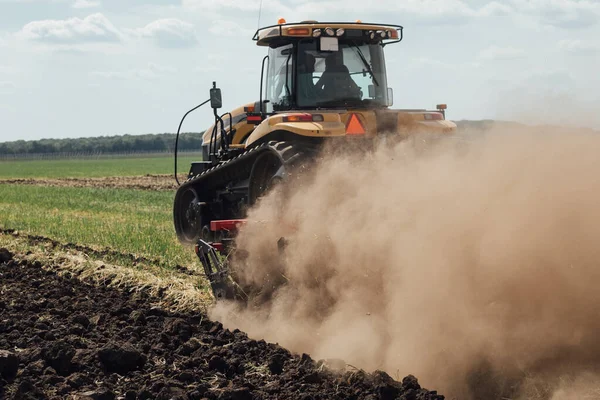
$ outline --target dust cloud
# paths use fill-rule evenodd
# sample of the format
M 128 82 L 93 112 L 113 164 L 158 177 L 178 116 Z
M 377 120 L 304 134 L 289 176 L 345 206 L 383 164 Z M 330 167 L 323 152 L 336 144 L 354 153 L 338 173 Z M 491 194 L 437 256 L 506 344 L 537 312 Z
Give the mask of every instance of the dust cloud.
M 418 135 L 397 143 L 383 143 L 364 155 L 348 154 L 325 155 L 309 174 L 286 193 L 274 191 L 250 212 L 249 223 L 241 232 L 237 243 L 250 254 L 239 274 L 242 282 L 263 287 L 264 294 L 244 311 L 221 303 L 210 315 L 231 329 L 237 328 L 317 359 L 337 358 L 366 371 L 381 369 L 397 379 L 413 373 L 427 389 L 435 389 L 450 399 L 543 399 L 556 400 L 600 398 L 600 133 L 518 128 L 469 132 L 443 138 Z M 289 240 L 283 256 L 278 258 L 276 242 L 283 235 Z

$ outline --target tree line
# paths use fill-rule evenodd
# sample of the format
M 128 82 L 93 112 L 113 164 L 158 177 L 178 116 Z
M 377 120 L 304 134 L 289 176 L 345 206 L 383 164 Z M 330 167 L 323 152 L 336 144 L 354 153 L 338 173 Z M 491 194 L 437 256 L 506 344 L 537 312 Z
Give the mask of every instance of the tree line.
M 0 143 L 0 155 L 54 154 L 63 153 L 88 153 L 101 154 L 147 152 L 157 152 L 174 151 L 175 146 L 176 134 L 170 133 L 161 133 L 163 134 L 125 135 L 82 138 L 50 139 L 32 140 L 28 141 L 22 140 Z M 178 149 L 182 151 L 201 150 L 201 133 L 193 132 L 179 134 Z

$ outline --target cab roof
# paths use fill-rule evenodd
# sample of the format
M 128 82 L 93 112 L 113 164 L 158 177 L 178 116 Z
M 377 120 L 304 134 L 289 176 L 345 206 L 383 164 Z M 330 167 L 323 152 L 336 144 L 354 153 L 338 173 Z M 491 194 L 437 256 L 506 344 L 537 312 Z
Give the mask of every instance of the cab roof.
M 381 42 L 388 44 L 401 41 L 403 37 L 403 27 L 399 25 L 355 22 L 331 22 L 303 21 L 295 23 L 286 23 L 284 19 L 280 19 L 278 24 L 264 27 L 257 30 L 253 37 L 258 46 L 276 46 L 289 43 L 300 39 L 326 37 L 351 38 L 355 40 L 362 40 L 370 42 Z

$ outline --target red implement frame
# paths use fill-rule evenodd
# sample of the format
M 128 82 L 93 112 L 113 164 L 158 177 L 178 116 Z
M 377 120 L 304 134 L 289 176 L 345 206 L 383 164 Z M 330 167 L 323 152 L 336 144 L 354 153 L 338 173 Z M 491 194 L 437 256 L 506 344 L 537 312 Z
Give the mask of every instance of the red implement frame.
M 233 219 L 231 220 L 215 220 L 210 222 L 210 227 L 211 231 L 219 231 L 223 230 L 230 231 L 235 231 L 242 225 L 247 221 L 244 219 Z

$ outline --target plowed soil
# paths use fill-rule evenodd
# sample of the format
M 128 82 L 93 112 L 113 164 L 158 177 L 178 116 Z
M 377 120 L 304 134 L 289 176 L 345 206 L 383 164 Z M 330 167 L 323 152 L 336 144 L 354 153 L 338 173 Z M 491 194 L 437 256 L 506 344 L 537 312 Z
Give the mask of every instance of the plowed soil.
M 177 188 L 176 181 L 172 175 L 144 175 L 142 176 L 108 177 L 92 178 L 69 178 L 53 179 L 31 178 L 5 179 L 0 180 L 0 184 L 18 184 L 48 186 L 69 187 L 113 188 L 121 188 L 145 190 L 173 190 Z
M 17 399 L 336 399 L 444 399 L 442 395 L 421 388 L 416 378 L 411 375 L 398 382 L 383 372 L 366 373 L 360 370 L 348 370 L 341 360 L 313 360 L 307 355 L 296 355 L 277 345 L 255 340 L 238 330 L 230 331 L 201 315 L 189 313 L 177 313 L 153 306 L 150 295 L 142 291 L 129 291 L 87 284 L 75 278 L 58 275 L 38 262 L 28 262 L 0 248 L 0 398 Z

